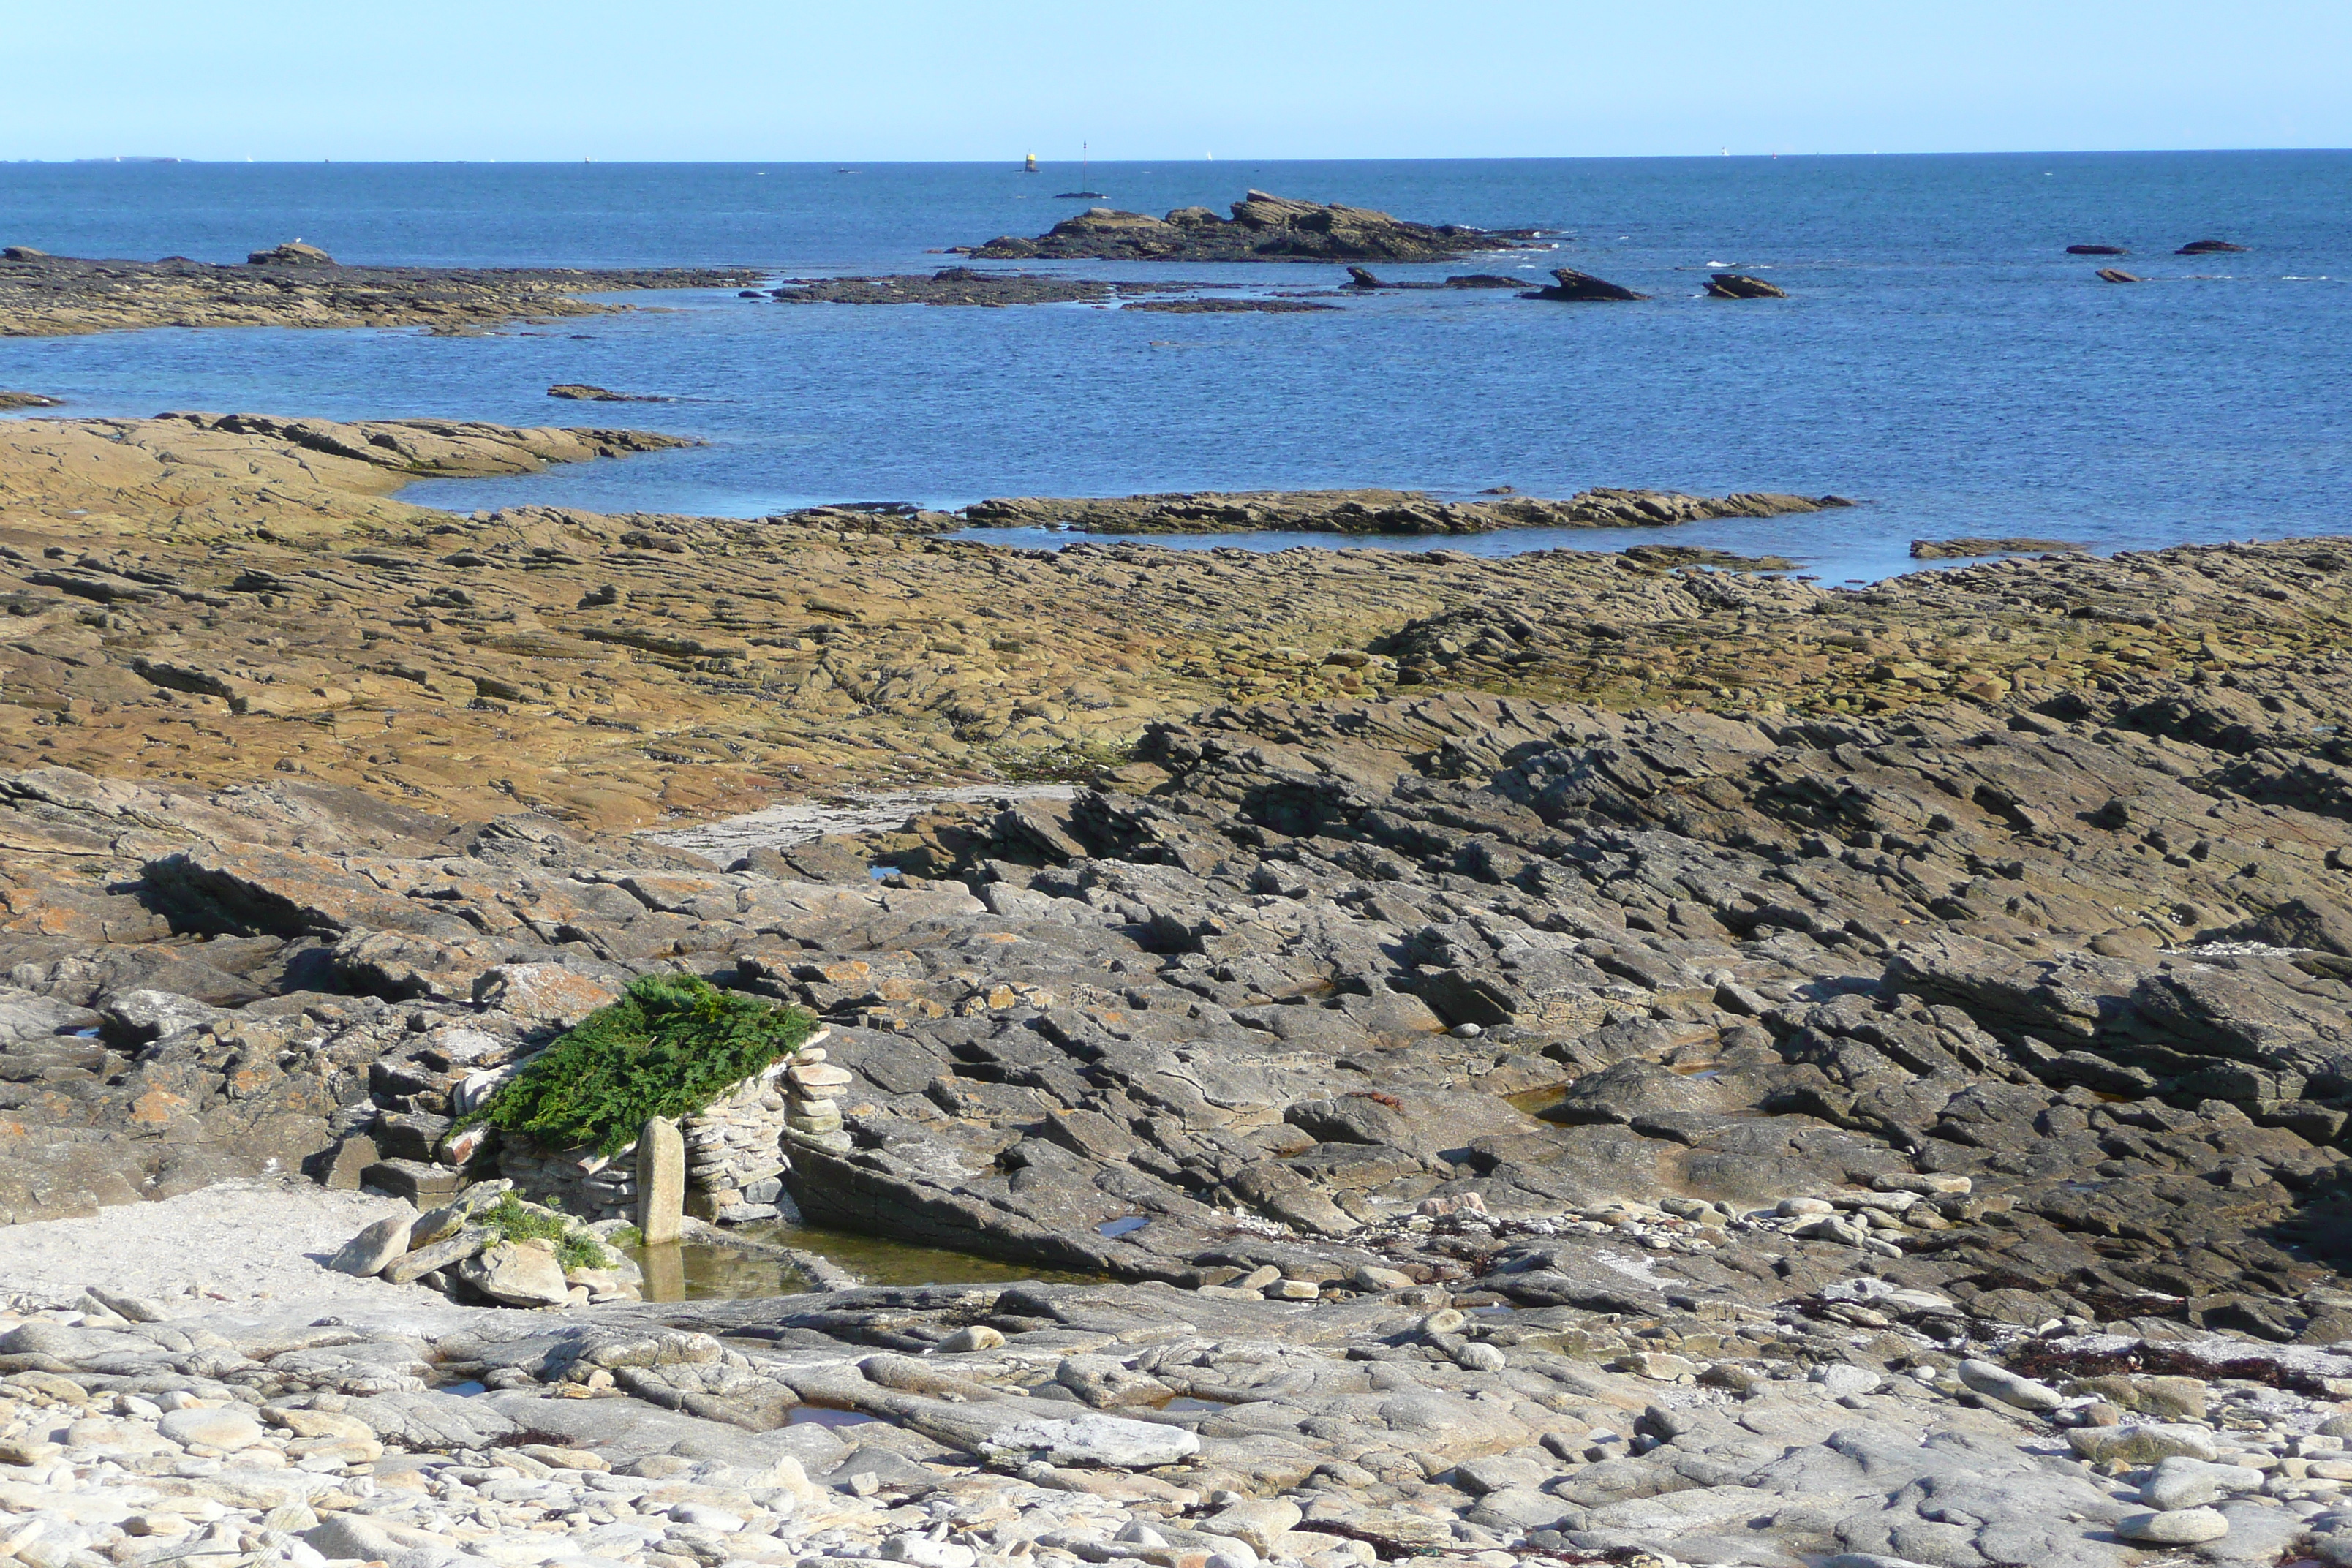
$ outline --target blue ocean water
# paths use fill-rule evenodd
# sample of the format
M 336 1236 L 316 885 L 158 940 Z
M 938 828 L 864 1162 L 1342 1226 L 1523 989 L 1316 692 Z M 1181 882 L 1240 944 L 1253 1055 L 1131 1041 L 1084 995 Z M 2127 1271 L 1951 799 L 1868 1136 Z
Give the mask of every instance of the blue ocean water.
M 500 481 L 423 483 L 410 499 L 462 510 L 523 501 L 751 516 L 826 500 L 901 500 L 950 507 L 987 496 L 1384 484 L 1463 496 L 1496 485 L 1559 496 L 1592 484 L 1843 493 L 1861 510 L 1636 533 L 1514 534 L 1435 543 L 1486 552 L 1665 540 L 1791 555 L 1832 581 L 1901 571 L 1911 539 L 2008 533 L 2078 540 L 2103 550 L 2352 529 L 2352 153 L 1095 164 L 1091 185 L 1133 211 L 1229 203 L 1251 186 L 1437 220 L 1553 231 L 1559 250 L 1474 264 L 1529 278 L 1566 263 L 1655 295 L 1642 304 L 1562 307 L 1484 291 L 1375 294 L 1314 315 L 1176 316 L 1069 306 L 992 310 L 772 305 L 722 292 L 639 296 L 640 313 L 452 340 L 413 331 L 176 331 L 0 342 L 0 385 L 66 395 L 70 412 L 145 414 L 176 406 L 359 416 L 443 416 L 520 423 L 622 422 L 702 437 L 706 447 Z M 755 265 L 781 275 L 936 268 L 940 247 L 1044 228 L 1077 207 L 1074 164 L 1029 177 L 1000 165 L 291 165 L 0 164 L 0 240 L 67 254 L 227 259 L 298 235 L 349 261 L 463 265 Z M 1336 267 L 1068 263 L 1045 270 L 1318 289 L 1344 280 Z M 1700 296 L 1708 264 L 1729 263 L 1789 289 L 1790 300 L 1726 303 Z M 680 401 L 599 407 L 550 402 L 546 386 L 578 380 Z M 2123 244 L 2143 286 L 2105 285 L 2067 243 Z M 2210 237 L 2248 245 L 2246 254 L 2178 257 L 2177 246 Z M 1381 268 L 1398 278 L 1437 277 L 1460 267 Z

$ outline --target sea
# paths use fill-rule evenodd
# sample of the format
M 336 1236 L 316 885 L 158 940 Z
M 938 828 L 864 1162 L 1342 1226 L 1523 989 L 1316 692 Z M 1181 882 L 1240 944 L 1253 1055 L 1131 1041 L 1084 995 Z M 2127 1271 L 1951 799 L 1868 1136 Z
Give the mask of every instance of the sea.
M 773 278 L 922 271 L 963 262 L 944 247 L 1043 230 L 1091 204 L 1146 212 L 1232 203 L 1251 187 L 1433 221 L 1543 231 L 1548 250 L 1376 270 L 1399 280 L 1499 270 L 1538 285 L 1567 265 L 1654 296 L 1637 304 L 1554 305 L 1493 289 L 1332 296 L 1313 314 L 1175 315 L 1067 305 L 991 309 L 774 304 L 727 289 L 630 295 L 634 313 L 446 338 L 417 331 L 158 330 L 58 339 L 0 339 L 0 386 L 64 396 L 68 415 L 147 415 L 168 409 L 637 426 L 700 437 L 705 447 L 489 481 L 421 481 L 407 499 L 460 512 L 519 503 L 754 517 L 822 501 L 901 501 L 948 509 L 991 496 L 1382 486 L 1464 499 L 1499 486 L 1551 497 L 1593 486 L 1843 494 L 1855 510 L 1644 531 L 1531 531 L 1451 539 L 1345 540 L 1290 533 L 1161 540 L 1170 546 L 1446 548 L 1486 554 L 1666 542 L 1790 557 L 1825 583 L 1870 582 L 1913 568 L 1912 541 L 2027 535 L 2111 551 L 2352 530 L 2352 152 L 1296 162 L 997 163 L 428 164 L 115 163 L 0 164 L 0 240 L 68 255 L 229 261 L 298 236 L 348 262 L 461 266 L 751 266 Z M 1222 281 L 1257 290 L 1330 290 L 1346 279 L 1335 265 L 1032 264 L 1060 275 Z M 1779 284 L 1788 300 L 1727 302 L 1703 296 L 1708 271 L 1728 268 Z M 673 401 L 605 405 L 551 402 L 547 386 L 578 381 Z M 997 542 L 1053 548 L 1080 535 L 988 530 Z M 2176 255 L 2207 237 L 2246 246 L 2240 253 Z M 2124 246 L 2119 258 L 2068 256 L 2078 242 Z M 2146 282 L 2102 283 L 2098 266 L 2123 266 Z

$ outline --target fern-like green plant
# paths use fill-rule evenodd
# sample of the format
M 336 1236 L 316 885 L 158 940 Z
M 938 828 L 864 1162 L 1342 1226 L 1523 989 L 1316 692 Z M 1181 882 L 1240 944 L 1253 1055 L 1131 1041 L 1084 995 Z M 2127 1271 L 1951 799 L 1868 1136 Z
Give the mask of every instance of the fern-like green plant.
M 801 1009 L 770 1005 L 685 975 L 655 975 L 634 980 L 621 998 L 560 1037 L 466 1120 L 467 1125 L 485 1121 L 555 1148 L 592 1147 L 609 1158 L 631 1143 L 652 1117 L 678 1118 L 701 1110 L 740 1083 L 796 1052 L 813 1030 L 814 1019 Z

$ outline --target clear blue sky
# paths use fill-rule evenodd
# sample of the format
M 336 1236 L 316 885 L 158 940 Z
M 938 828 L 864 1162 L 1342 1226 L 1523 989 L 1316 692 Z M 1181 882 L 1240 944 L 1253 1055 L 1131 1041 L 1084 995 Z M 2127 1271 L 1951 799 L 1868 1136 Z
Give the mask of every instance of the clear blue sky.
M 880 0 L 750 4 L 735 0 L 405 0 L 389 5 L 204 5 L 185 0 L 0 0 L 0 159 L 163 154 L 217 159 L 962 160 L 1074 156 L 1082 138 L 1104 159 L 1499 156 L 2352 146 L 2352 4 L 2345 0 L 1992 0 L 1931 5 L 1906 0 L 1588 5 L 1490 0 L 1017 4 Z

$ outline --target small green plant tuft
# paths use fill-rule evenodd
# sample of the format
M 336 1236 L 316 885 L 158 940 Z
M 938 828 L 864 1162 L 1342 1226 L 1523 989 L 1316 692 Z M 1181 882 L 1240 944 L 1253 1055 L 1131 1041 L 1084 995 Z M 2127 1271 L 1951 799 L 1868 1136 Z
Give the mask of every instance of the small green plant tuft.
M 604 1246 L 588 1233 L 576 1231 L 566 1234 L 557 1244 L 556 1255 L 559 1264 L 566 1269 L 580 1268 L 602 1269 L 610 1267 L 614 1260 Z
M 495 1203 L 476 1216 L 477 1223 L 508 1241 L 556 1240 L 563 1237 L 571 1227 L 562 1216 L 540 1211 L 519 1199 L 513 1192 L 502 1193 Z
M 642 1235 L 636 1226 L 624 1225 L 608 1233 L 607 1241 L 611 1247 L 623 1249 L 635 1249 L 642 1245 Z
M 476 1215 L 475 1222 L 507 1242 L 553 1241 L 558 1262 L 565 1268 L 599 1268 L 610 1267 L 614 1260 L 604 1246 L 569 1217 L 521 1201 L 511 1192 L 501 1194 L 496 1203 Z
M 555 1148 L 592 1147 L 609 1158 L 633 1142 L 652 1117 L 678 1118 L 700 1110 L 738 1084 L 794 1053 L 811 1034 L 815 1020 L 804 1012 L 729 993 L 690 975 L 655 975 L 635 980 L 620 1001 L 599 1010 L 559 1037 L 465 1121 L 466 1126 L 485 1121 Z

